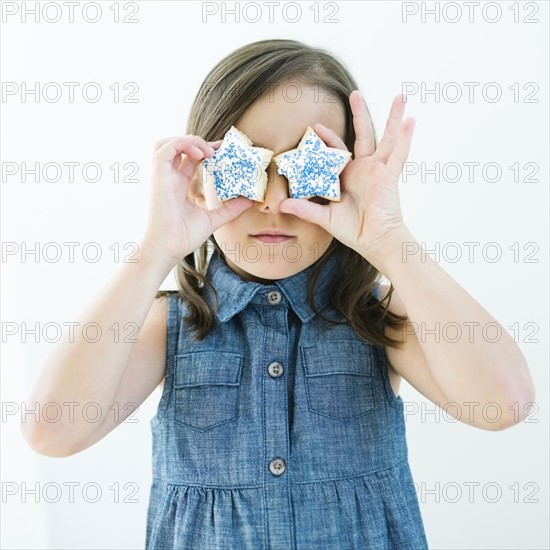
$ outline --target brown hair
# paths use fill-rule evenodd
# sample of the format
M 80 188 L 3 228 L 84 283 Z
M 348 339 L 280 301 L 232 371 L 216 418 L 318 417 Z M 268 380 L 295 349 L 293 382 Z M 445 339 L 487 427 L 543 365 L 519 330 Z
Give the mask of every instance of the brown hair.
M 293 80 L 325 90 L 343 106 L 345 117 L 345 143 L 348 150 L 353 151 L 355 140 L 353 117 L 349 103 L 349 96 L 358 86 L 343 63 L 326 51 L 294 40 L 282 39 L 269 39 L 248 44 L 230 53 L 213 68 L 202 83 L 191 109 L 187 125 L 187 133 L 197 135 L 208 141 L 221 140 L 231 126 L 237 123 L 252 104 L 274 86 Z M 384 333 L 380 320 L 393 328 L 400 328 L 409 317 L 393 314 L 383 303 L 391 297 L 394 286 L 390 284 L 389 293 L 379 301 L 372 292 L 378 284 L 379 271 L 359 254 L 334 238 L 330 245 L 314 266 L 308 282 L 308 300 L 314 311 L 327 321 L 333 323 L 319 312 L 313 300 L 315 283 L 326 260 L 331 254 L 339 254 L 343 272 L 333 283 L 330 296 L 332 305 L 344 316 L 358 336 L 376 345 L 398 347 L 401 342 L 390 338 Z M 215 320 L 215 313 L 203 296 L 205 284 L 213 291 L 216 309 L 218 305 L 217 293 L 206 277 L 209 247 L 213 247 L 223 259 L 224 255 L 212 235 L 201 247 L 181 260 L 176 267 L 176 278 L 179 291 L 158 291 L 156 298 L 177 293 L 188 307 L 189 315 L 182 317 L 194 332 L 197 340 L 203 340 Z M 376 144 L 376 134 L 373 126 L 374 140 Z

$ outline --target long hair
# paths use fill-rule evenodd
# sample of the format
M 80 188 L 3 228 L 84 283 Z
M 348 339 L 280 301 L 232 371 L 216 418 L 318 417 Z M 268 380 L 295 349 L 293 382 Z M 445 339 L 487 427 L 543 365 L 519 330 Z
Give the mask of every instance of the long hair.
M 235 50 L 220 61 L 209 73 L 201 85 L 190 111 L 187 124 L 187 133 L 198 135 L 207 141 L 221 140 L 231 126 L 236 124 L 253 103 L 274 86 L 293 80 L 326 91 L 343 106 L 345 117 L 345 143 L 348 150 L 353 151 L 355 140 L 352 112 L 349 103 L 349 94 L 359 88 L 344 64 L 327 51 L 290 39 L 272 39 L 254 42 Z M 315 312 L 328 322 L 337 322 L 326 318 L 318 310 L 313 299 L 316 280 L 328 257 L 335 253 L 339 254 L 343 273 L 333 282 L 330 294 L 332 306 L 343 315 L 359 337 L 376 345 L 398 347 L 402 342 L 388 337 L 383 330 L 384 323 L 393 328 L 401 328 L 409 317 L 394 314 L 386 308 L 394 288 L 391 284 L 386 296 L 379 300 L 372 294 L 378 283 L 379 271 L 359 254 L 334 238 L 329 247 L 314 265 L 308 283 L 308 301 Z M 156 299 L 176 292 L 186 304 L 189 314 L 183 317 L 198 341 L 203 340 L 214 322 L 216 313 L 205 299 L 203 294 L 206 285 L 213 293 L 216 310 L 218 306 L 217 292 L 206 276 L 209 256 L 214 250 L 224 259 L 224 253 L 211 235 L 201 247 L 181 260 L 176 267 L 177 291 L 158 291 Z M 193 178 L 191 185 L 200 185 L 199 178 Z M 374 142 L 377 137 L 373 128 Z

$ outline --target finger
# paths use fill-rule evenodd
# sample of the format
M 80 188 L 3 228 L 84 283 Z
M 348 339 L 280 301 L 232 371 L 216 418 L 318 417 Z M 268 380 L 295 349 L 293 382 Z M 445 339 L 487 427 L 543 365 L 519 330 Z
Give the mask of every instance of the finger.
M 154 146 L 155 151 L 159 149 L 165 144 L 173 140 L 175 140 L 181 138 L 181 136 L 175 136 L 158 140 L 157 140 Z M 223 138 L 219 140 L 215 141 L 206 141 L 210 146 L 214 148 L 218 148 L 221 144 L 223 142 Z
M 209 157 L 213 156 L 214 152 L 214 149 L 210 150 L 207 152 L 197 146 L 193 145 L 189 149 L 182 152 L 175 156 L 172 165 L 175 168 L 180 172 L 189 178 L 192 178 L 195 171 L 202 167 L 202 160 Z
M 255 202 L 245 197 L 239 196 L 235 198 L 227 200 L 217 207 L 207 211 L 211 221 L 212 231 L 216 231 L 220 227 L 239 216 L 243 212 L 252 206 Z
M 158 161 L 166 161 L 172 163 L 177 155 L 185 154 L 198 161 L 204 156 L 209 157 L 214 154 L 213 148 L 201 137 L 193 135 L 187 135 L 182 137 L 177 137 L 169 140 L 157 149 L 155 156 Z
M 416 120 L 412 118 L 407 118 L 401 127 L 397 140 L 397 142 L 387 161 L 386 165 L 391 174 L 392 174 L 397 178 L 401 172 L 405 161 L 407 160 L 410 149 L 412 137 L 415 128 Z
M 326 144 L 330 147 L 347 150 L 346 146 L 342 139 L 331 129 L 325 126 L 320 123 L 314 125 L 313 129 Z
M 374 151 L 374 137 L 372 123 L 365 103 L 359 90 L 354 90 L 350 95 L 350 104 L 353 115 L 353 122 L 355 131 L 354 158 L 356 159 L 372 155 Z
M 400 129 L 405 108 L 405 103 L 403 100 L 402 95 L 399 95 L 394 98 L 383 136 L 377 148 L 375 153 L 377 157 L 386 162 L 391 153 L 395 144 Z
M 214 142 L 204 142 L 210 146 L 210 148 L 206 147 L 199 148 L 198 146 L 192 146 L 188 153 L 181 153 L 182 159 L 189 158 L 194 161 L 196 166 L 196 161 L 202 161 L 202 159 L 212 157 L 217 149 L 221 146 L 223 140 L 219 140 Z
M 187 155 L 183 155 L 179 161 L 179 165 L 175 164 L 174 163 L 174 167 L 184 176 L 189 180 L 193 179 L 195 173 L 202 181 L 204 177 L 201 163 Z M 200 153 L 202 158 L 202 151 L 201 153 Z
M 327 231 L 329 231 L 330 221 L 330 209 L 331 205 L 322 205 L 302 199 L 284 199 L 280 204 L 280 208 L 281 212 L 294 215 L 304 220 L 318 225 Z
M 203 144 L 201 148 L 195 145 L 192 146 L 189 151 L 180 153 L 181 157 L 182 157 L 181 162 L 187 159 L 194 161 L 193 167 L 195 167 L 197 161 L 201 162 L 203 158 L 208 158 L 212 157 L 215 152 L 221 145 L 224 139 L 213 142 L 203 142 L 211 147 L 210 148 Z M 180 161 L 179 159 L 175 162 L 175 166 L 179 168 L 178 164 Z M 190 165 L 187 162 L 186 165 Z
M 202 160 L 205 156 L 202 152 L 195 151 L 196 158 L 192 158 L 192 156 L 182 154 L 181 160 L 174 164 L 178 171 L 190 179 L 195 176 L 199 177 L 203 184 L 205 183 L 206 173 L 203 169 L 203 165 Z M 220 147 L 223 142 L 223 139 L 220 140 L 207 142 L 215 151 Z M 205 157 L 213 156 L 209 154 Z M 197 160 L 199 161 L 197 166 Z

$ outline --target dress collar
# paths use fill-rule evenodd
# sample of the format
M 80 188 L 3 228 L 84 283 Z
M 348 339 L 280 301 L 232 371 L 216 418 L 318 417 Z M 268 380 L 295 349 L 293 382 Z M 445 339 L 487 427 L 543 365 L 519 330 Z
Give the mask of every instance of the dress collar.
M 283 296 L 281 303 L 283 306 L 286 299 L 294 311 L 304 323 L 315 317 L 315 313 L 308 303 L 307 290 L 309 277 L 316 263 L 296 274 L 267 284 L 244 280 L 228 266 L 227 262 L 214 249 L 208 266 L 206 276 L 216 289 L 218 296 L 218 305 L 217 318 L 222 322 L 227 321 L 246 307 L 251 302 L 261 305 L 268 305 L 266 295 L 270 292 L 280 290 Z M 323 310 L 330 302 L 330 287 L 341 266 L 337 251 L 333 251 L 328 258 L 315 284 L 315 304 L 319 310 Z M 210 292 L 206 292 L 206 298 L 210 305 L 215 306 Z

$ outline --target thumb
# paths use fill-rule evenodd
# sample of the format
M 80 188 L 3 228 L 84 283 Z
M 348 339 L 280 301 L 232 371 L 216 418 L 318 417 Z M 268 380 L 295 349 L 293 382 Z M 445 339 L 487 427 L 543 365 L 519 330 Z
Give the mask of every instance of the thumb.
M 220 227 L 237 217 L 254 204 L 255 202 L 243 196 L 239 196 L 237 197 L 226 201 L 214 209 L 207 211 L 211 221 L 212 227 L 212 231 L 216 231 Z
M 304 220 L 318 225 L 327 231 L 329 231 L 330 212 L 330 203 L 327 205 L 322 205 L 302 199 L 294 199 L 290 198 L 283 200 L 280 204 L 280 208 L 281 212 L 294 215 Z

